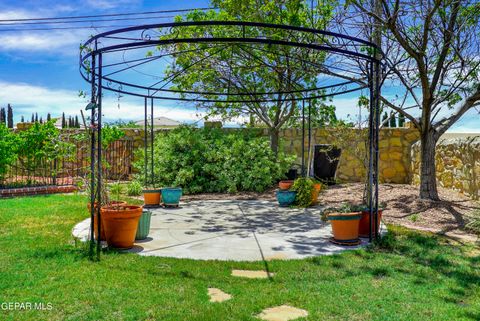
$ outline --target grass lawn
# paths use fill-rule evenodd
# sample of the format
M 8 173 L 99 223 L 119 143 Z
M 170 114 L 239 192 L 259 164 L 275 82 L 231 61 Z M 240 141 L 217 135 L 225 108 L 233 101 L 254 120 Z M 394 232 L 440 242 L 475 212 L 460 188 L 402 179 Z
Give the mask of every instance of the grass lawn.
M 101 262 L 91 262 L 86 256 L 84 247 L 74 245 L 70 232 L 73 226 L 88 215 L 84 196 L 72 195 L 53 195 L 0 200 L 0 302 L 39 302 L 52 304 L 52 310 L 7 311 L 0 308 L 0 320 L 256 320 L 255 315 L 265 308 L 285 304 L 305 309 L 310 313 L 308 320 L 480 320 L 480 256 L 478 248 L 448 244 L 444 239 L 393 227 L 382 243 L 374 248 L 348 252 L 338 255 L 301 260 L 268 262 L 269 268 L 275 275 L 272 280 L 253 280 L 230 277 L 231 268 L 264 269 L 264 262 L 243 263 L 160 258 L 110 252 L 103 255 Z M 233 295 L 233 299 L 222 303 L 209 303 L 207 287 L 217 287 Z

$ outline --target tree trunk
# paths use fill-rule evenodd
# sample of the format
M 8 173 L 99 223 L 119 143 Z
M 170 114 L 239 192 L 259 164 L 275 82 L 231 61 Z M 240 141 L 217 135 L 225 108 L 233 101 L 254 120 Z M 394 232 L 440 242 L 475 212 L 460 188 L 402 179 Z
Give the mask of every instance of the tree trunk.
M 422 133 L 421 142 L 421 161 L 420 168 L 421 166 L 420 181 L 420 198 L 425 199 L 435 200 L 439 200 L 437 188 L 436 175 L 436 168 L 435 155 L 437 139 L 435 132 L 431 131 L 426 131 L 426 133 Z
M 274 153 L 276 157 L 278 153 L 279 139 L 279 130 L 274 128 L 273 128 L 271 129 L 270 130 L 270 148 Z

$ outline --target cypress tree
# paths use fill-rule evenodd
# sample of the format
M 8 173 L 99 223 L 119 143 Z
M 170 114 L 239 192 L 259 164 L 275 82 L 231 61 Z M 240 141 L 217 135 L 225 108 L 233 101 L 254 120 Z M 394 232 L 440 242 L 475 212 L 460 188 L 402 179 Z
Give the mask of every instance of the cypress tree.
M 390 116 L 390 127 L 394 128 L 397 127 L 396 122 L 396 118 L 395 114 L 391 113 Z
M 41 125 L 42 123 L 43 125 L 43 119 L 41 116 L 39 121 Z
M 13 118 L 13 110 L 10 104 L 8 104 L 8 108 L 7 123 L 8 128 L 12 128 L 14 127 Z
M 403 114 L 399 114 L 398 121 L 398 127 L 405 127 L 405 116 Z
M 50 121 L 51 120 L 51 116 L 49 112 L 47 115 L 47 121 Z
M 387 122 L 388 116 L 386 112 L 385 112 L 382 117 L 382 123 L 383 127 L 389 127 L 389 125 L 388 120 Z
M 35 122 L 38 122 L 39 121 L 38 114 L 39 113 L 35 113 Z
M 62 129 L 65 128 L 66 128 L 66 124 L 65 113 L 62 113 L 62 126 L 61 124 Z
M 21 122 L 24 123 L 25 122 L 24 117 L 22 114 L 21 118 Z
M 5 108 L 2 107 L 0 110 L 0 123 L 1 123 L 5 124 L 6 122 L 6 117 Z
M 32 112 L 31 123 L 34 123 L 35 122 L 34 115 Z
M 78 115 L 76 115 L 75 118 L 75 128 L 80 128 L 79 119 L 78 120 Z

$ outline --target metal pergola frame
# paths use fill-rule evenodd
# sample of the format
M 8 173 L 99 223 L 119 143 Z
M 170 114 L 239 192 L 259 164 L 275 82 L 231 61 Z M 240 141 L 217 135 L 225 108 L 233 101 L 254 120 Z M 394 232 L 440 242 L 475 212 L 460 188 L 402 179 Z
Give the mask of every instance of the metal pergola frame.
M 80 74 L 91 86 L 91 97 L 87 109 L 91 109 L 90 121 L 91 131 L 91 162 L 90 167 L 91 191 L 90 200 L 93 205 L 97 200 L 100 205 L 102 177 L 102 91 L 107 90 L 118 94 L 144 98 L 145 128 L 145 182 L 148 182 L 148 159 L 150 155 L 152 181 L 153 183 L 153 145 L 154 139 L 153 124 L 154 100 L 169 100 L 199 103 L 242 104 L 253 102 L 276 102 L 280 100 L 270 97 L 275 94 L 282 94 L 290 96 L 281 100 L 302 102 L 302 174 L 305 175 L 304 147 L 305 143 L 305 102 L 308 101 L 308 149 L 310 149 L 311 133 L 310 123 L 311 101 L 317 99 L 368 89 L 370 98 L 369 135 L 368 200 L 370 207 L 370 220 L 373 224 L 375 232 L 370 223 L 369 242 L 378 237 L 378 149 L 380 110 L 380 95 L 382 76 L 382 52 L 374 43 L 347 35 L 316 29 L 285 25 L 240 21 L 190 21 L 142 25 L 105 32 L 93 36 L 80 47 Z M 364 62 L 368 85 L 362 85 L 360 79 L 356 81 L 348 77 L 337 76 L 342 82 L 311 88 L 286 91 L 268 92 L 213 92 L 185 91 L 166 87 L 170 80 L 161 86 L 157 86 L 161 81 L 149 86 L 113 77 L 136 67 L 163 57 L 172 56 L 175 52 L 158 56 L 142 58 L 104 65 L 104 58 L 117 53 L 166 46 L 176 44 L 216 44 L 234 45 L 245 44 L 259 46 L 282 46 L 328 53 L 341 59 Z M 176 28 L 207 28 L 214 27 L 230 28 L 235 36 L 222 35 L 220 38 L 212 34 L 199 37 L 179 38 L 175 32 Z M 101 219 L 100 206 L 91 206 L 90 251 L 92 256 L 94 249 L 94 228 L 101 235 Z M 148 147 L 148 105 L 149 101 L 151 122 L 150 136 L 151 154 L 147 155 Z M 268 37 L 268 31 L 280 31 L 287 35 L 282 39 Z M 315 61 L 300 61 L 319 68 L 319 75 L 324 73 L 323 66 L 318 66 Z M 104 68 L 120 67 L 122 68 L 104 75 Z M 101 251 L 101 242 L 97 241 L 97 256 Z M 98 219 L 96 228 L 94 224 L 95 209 Z M 301 35 L 310 37 L 305 41 L 301 41 Z

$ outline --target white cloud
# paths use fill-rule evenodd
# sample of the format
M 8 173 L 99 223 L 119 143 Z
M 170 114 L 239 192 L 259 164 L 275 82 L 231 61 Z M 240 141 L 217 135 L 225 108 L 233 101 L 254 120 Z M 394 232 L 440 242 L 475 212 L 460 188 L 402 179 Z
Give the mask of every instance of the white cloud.
M 71 90 L 55 89 L 23 83 L 11 83 L 0 80 L 0 87 L 2 90 L 0 93 L 0 101 L 2 105 L 9 103 L 13 106 L 16 121 L 23 114 L 28 120 L 31 114 L 36 112 L 41 116 L 45 117 L 47 113 L 51 113 L 52 117 L 59 117 L 64 111 L 66 115 L 75 115 L 80 113 L 80 110 L 84 110 L 87 103 L 85 99 L 78 97 L 78 93 Z M 105 120 L 115 120 L 119 119 L 128 120 L 134 120 L 143 119 L 144 115 L 144 110 L 143 99 L 126 98 L 122 98 L 120 102 L 120 108 L 118 108 L 118 102 L 115 97 L 107 95 L 103 101 L 103 113 Z M 197 114 L 203 115 L 205 114 L 191 109 L 161 105 L 157 102 L 154 109 L 155 116 L 164 116 L 178 121 L 187 122 L 198 121 Z
M 118 7 L 122 7 L 134 5 L 138 4 L 141 2 L 138 0 L 87 0 L 86 3 L 91 7 L 96 9 L 105 10 L 113 9 Z

